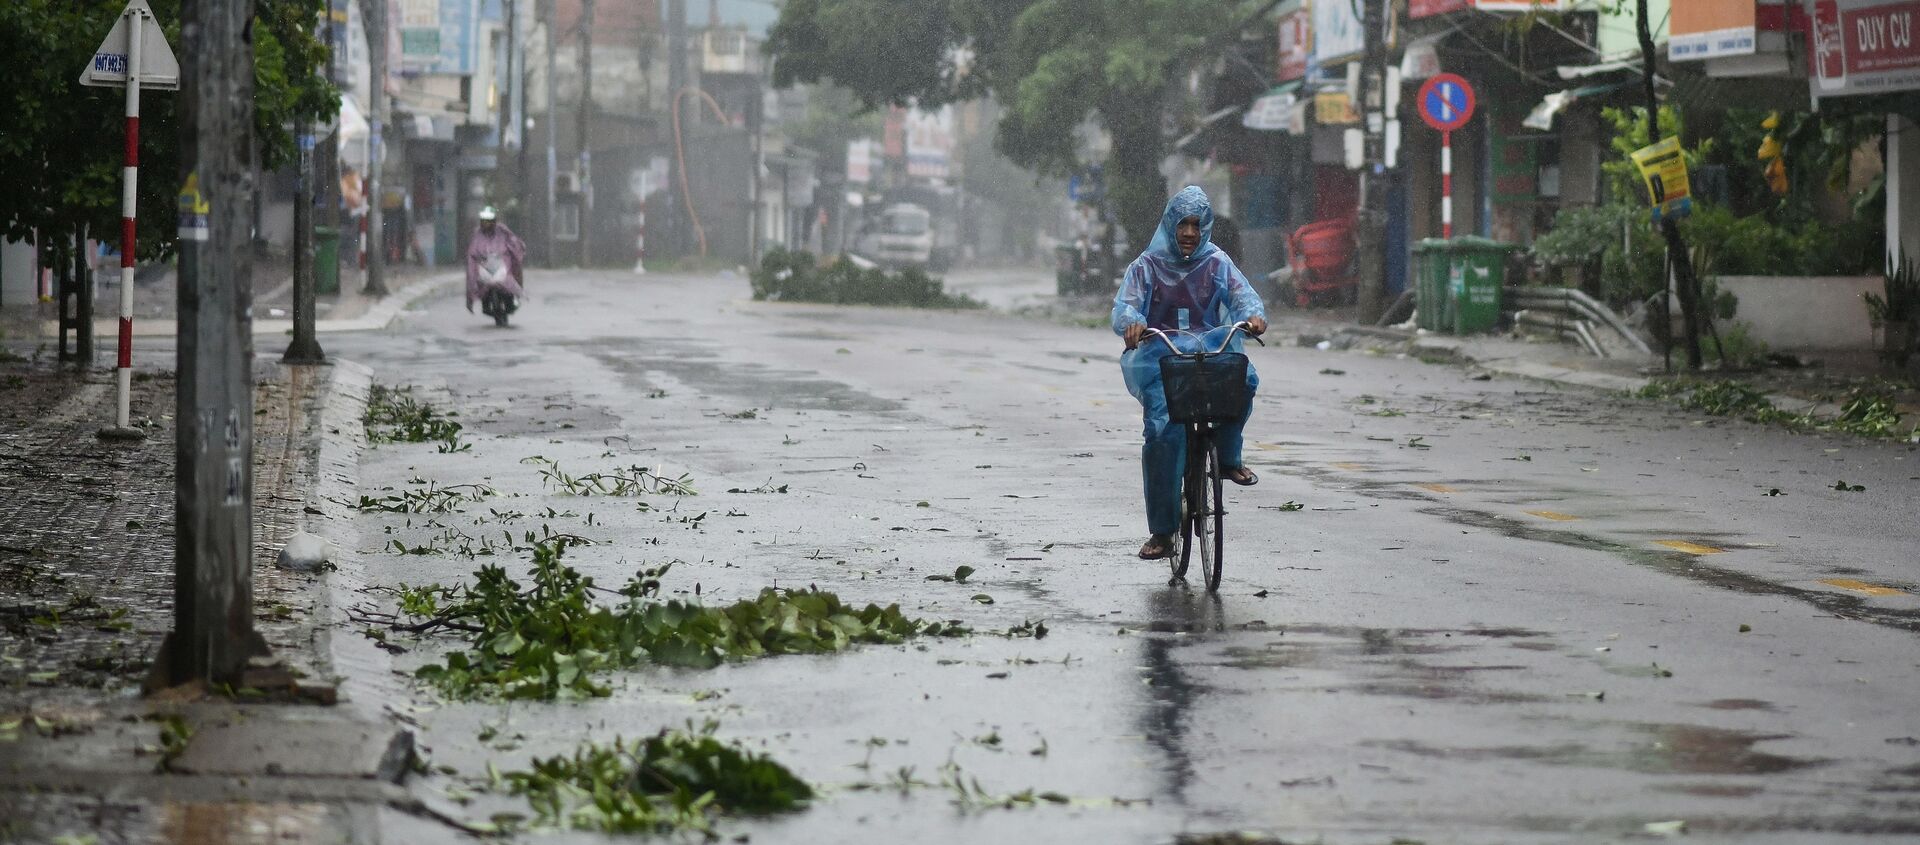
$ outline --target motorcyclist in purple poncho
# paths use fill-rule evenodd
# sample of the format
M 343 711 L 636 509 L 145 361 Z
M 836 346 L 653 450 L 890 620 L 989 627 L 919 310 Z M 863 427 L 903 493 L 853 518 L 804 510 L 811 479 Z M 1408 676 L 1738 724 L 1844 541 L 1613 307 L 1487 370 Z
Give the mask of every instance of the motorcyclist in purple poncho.
M 522 270 L 526 245 L 512 230 L 498 221 L 496 208 L 487 205 L 478 215 L 478 224 L 471 237 L 466 256 L 466 305 L 469 312 L 473 312 L 476 301 L 482 303 L 488 314 L 504 325 L 505 314 L 515 309 L 524 292 Z

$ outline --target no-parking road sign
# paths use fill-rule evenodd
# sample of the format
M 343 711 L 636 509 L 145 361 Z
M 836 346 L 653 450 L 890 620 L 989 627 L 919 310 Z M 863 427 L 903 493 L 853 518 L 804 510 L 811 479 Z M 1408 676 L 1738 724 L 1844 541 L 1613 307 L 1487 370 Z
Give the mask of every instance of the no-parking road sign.
M 1421 118 L 1433 129 L 1443 132 L 1450 132 L 1465 126 L 1475 110 L 1475 94 L 1470 84 L 1457 74 L 1441 73 L 1429 78 L 1419 90 L 1417 102 Z

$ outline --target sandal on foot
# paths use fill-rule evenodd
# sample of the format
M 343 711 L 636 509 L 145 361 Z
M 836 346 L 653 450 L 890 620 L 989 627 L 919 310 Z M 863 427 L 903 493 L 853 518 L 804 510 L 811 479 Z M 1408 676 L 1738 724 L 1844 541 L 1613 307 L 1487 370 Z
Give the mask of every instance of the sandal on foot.
M 1137 555 L 1144 560 L 1154 560 L 1168 558 L 1173 555 L 1173 543 L 1170 535 L 1152 535 L 1140 549 Z
M 1240 486 L 1252 486 L 1258 483 L 1258 475 L 1245 466 L 1227 468 L 1222 473 L 1222 477 Z

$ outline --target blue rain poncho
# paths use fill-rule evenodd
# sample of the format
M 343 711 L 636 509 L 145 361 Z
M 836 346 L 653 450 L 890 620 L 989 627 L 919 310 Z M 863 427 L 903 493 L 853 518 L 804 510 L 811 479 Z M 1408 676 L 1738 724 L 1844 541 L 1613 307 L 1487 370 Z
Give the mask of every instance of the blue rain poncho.
M 1210 242 L 1214 217 L 1209 200 L 1198 186 L 1188 186 L 1170 199 L 1149 247 L 1129 265 L 1111 311 L 1113 332 L 1123 336 L 1128 326 L 1137 323 L 1165 331 L 1181 330 L 1201 336 L 1174 334 L 1175 344 L 1184 352 L 1216 349 L 1231 326 L 1255 316 L 1265 317 L 1263 303 L 1232 259 Z M 1149 336 L 1135 349 L 1122 354 L 1121 365 L 1127 390 L 1143 405 L 1143 481 L 1150 533 L 1167 536 L 1177 531 L 1186 448 L 1185 427 L 1170 422 L 1158 363 L 1169 351 L 1158 338 Z M 1222 468 L 1241 467 L 1243 415 L 1238 423 L 1217 425 L 1215 439 Z M 1181 256 L 1175 234 L 1180 222 L 1190 217 L 1199 220 L 1201 244 L 1192 255 Z M 1249 365 L 1248 382 L 1250 390 L 1258 385 L 1257 375 Z M 1229 349 L 1241 352 L 1242 341 L 1236 336 Z

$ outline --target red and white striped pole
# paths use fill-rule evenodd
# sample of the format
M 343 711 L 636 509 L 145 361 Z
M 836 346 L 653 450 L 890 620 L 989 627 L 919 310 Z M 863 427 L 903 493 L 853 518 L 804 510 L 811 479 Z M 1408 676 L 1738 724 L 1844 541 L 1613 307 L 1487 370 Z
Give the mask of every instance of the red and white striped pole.
M 644 261 L 646 250 L 646 204 L 643 197 L 638 204 L 638 222 L 636 236 L 636 262 L 633 273 L 638 274 L 645 274 Z
M 130 429 L 130 395 L 132 356 L 133 285 L 136 249 L 137 179 L 138 162 L 140 82 L 144 20 L 142 10 L 129 7 L 127 14 L 129 21 L 126 91 L 125 163 L 123 170 L 123 201 L 117 365 L 117 428 Z
M 1450 239 L 1452 235 L 1451 148 L 1450 142 L 1451 131 L 1442 131 L 1441 148 L 1441 180 L 1442 184 L 1441 217 L 1442 239 Z

